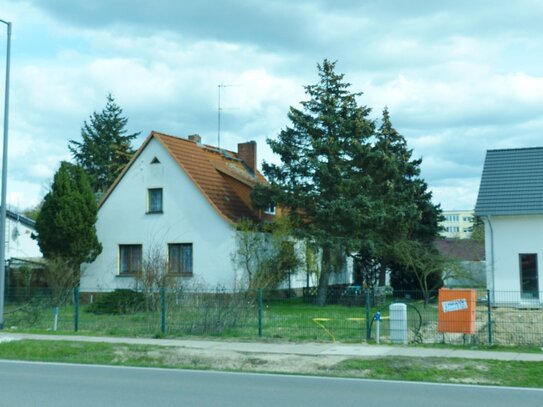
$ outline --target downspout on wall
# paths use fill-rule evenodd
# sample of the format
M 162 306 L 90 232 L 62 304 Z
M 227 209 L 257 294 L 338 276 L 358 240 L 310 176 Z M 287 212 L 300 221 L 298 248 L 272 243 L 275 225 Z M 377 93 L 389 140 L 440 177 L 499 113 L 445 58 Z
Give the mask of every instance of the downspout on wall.
M 491 297 L 490 300 L 492 304 L 494 304 L 495 290 L 495 265 L 494 260 L 495 262 L 494 249 L 494 236 L 492 224 L 490 214 L 484 217 L 488 224 L 489 228 L 489 232 L 490 242 L 488 243 L 490 248 L 490 277 L 491 281 L 489 285 L 487 280 L 487 288 L 489 289 Z

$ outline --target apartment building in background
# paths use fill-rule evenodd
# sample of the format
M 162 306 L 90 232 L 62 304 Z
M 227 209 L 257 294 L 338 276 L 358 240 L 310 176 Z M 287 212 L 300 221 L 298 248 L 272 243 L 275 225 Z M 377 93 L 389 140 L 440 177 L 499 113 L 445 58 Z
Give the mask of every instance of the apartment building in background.
M 474 210 L 444 210 L 443 213 L 444 220 L 439 224 L 442 228 L 441 235 L 446 238 L 450 238 L 465 239 L 470 238 L 473 230 L 474 220 Z

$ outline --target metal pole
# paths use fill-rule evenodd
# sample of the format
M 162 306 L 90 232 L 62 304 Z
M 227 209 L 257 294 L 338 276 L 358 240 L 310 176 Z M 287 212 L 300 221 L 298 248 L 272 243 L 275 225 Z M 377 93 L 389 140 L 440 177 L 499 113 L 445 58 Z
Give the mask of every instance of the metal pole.
M 79 328 L 79 315 L 80 295 L 79 286 L 74 287 L 74 332 L 78 332 Z
M 488 341 L 489 345 L 493 345 L 492 332 L 492 322 L 491 309 L 490 290 L 487 290 L 487 315 L 488 335 Z
M 379 344 L 380 342 L 380 321 L 381 317 L 380 312 L 376 312 L 375 316 L 376 326 L 376 343 Z
M 220 141 L 221 113 L 221 87 L 224 85 L 220 84 L 218 86 L 218 147 L 220 150 Z
M 2 181 L 0 207 L 0 330 L 4 329 L 4 305 L 5 283 L 5 250 L 6 216 L 7 170 L 8 137 L 9 109 L 9 94 L 10 72 L 10 59 L 11 39 L 12 23 L 0 19 L 1 22 L 7 25 L 6 69 L 5 95 L 4 108 L 4 131 L 3 138 L 2 171 Z
M 258 290 L 258 336 L 261 337 L 262 337 L 262 290 L 260 287 Z
M 166 332 L 166 288 L 162 286 L 161 291 L 161 332 L 164 336 Z
M 370 342 L 371 336 L 370 313 L 370 292 L 366 288 L 365 292 L 365 296 L 366 320 L 366 340 Z
M 55 306 L 53 310 L 54 312 L 54 320 L 53 331 L 57 332 L 58 325 L 59 307 L 57 306 Z

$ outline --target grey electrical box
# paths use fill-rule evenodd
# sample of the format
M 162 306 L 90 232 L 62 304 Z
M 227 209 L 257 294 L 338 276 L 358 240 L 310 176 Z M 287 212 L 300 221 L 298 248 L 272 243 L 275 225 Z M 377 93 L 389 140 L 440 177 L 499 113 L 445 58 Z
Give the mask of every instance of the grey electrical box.
M 391 343 L 399 343 L 406 344 L 408 343 L 407 334 L 407 308 L 406 304 L 402 303 L 394 303 L 389 306 L 390 337 Z

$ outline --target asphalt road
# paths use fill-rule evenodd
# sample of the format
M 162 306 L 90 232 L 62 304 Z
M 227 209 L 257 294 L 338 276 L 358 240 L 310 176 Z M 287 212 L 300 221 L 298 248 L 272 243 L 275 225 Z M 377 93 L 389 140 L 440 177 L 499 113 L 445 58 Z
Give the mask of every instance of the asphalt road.
M 426 407 L 473 406 L 482 407 L 543 406 L 543 390 L 520 389 L 476 386 L 440 385 L 417 383 L 311 377 L 155 369 L 0 361 L 0 407 L 49 407 L 124 406 L 137 407 L 141 406 L 162 407 L 172 406 L 271 407 L 305 406 L 318 407 L 352 406 L 377 407 L 394 407 L 403 406 Z

